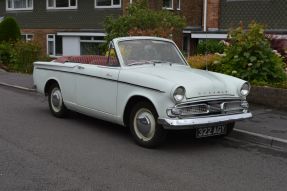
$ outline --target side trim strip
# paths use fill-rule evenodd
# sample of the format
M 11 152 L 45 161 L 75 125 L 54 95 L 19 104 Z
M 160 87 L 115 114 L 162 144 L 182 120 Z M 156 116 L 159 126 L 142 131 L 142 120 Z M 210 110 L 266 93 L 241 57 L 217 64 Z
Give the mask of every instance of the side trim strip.
M 85 76 L 93 78 L 96 78 L 104 80 L 113 81 L 120 83 L 129 85 L 138 87 L 147 89 L 155 91 L 162 93 L 166 93 L 165 92 L 160 90 L 144 86 L 140 85 L 127 82 L 117 80 L 106 78 L 96 76 L 85 74 L 78 73 L 69 71 L 65 71 L 61 70 L 51 69 L 39 67 L 36 67 L 36 69 L 43 70 L 54 71 L 58 72 L 69 73 L 79 75 Z

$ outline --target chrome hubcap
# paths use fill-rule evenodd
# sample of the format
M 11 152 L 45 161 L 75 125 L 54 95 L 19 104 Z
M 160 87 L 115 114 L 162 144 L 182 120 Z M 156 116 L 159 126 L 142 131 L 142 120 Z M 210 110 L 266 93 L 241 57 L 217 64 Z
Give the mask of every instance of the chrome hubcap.
M 51 96 L 51 101 L 50 99 L 52 107 L 55 112 L 59 112 L 61 109 L 63 104 L 61 92 L 58 88 L 54 88 L 52 91 Z
M 139 110 L 138 110 L 135 116 L 134 123 L 135 132 L 137 136 L 141 139 L 145 141 L 148 141 L 152 139 L 154 135 L 155 131 L 155 127 L 156 125 L 154 117 L 150 111 L 147 109 L 143 108 Z

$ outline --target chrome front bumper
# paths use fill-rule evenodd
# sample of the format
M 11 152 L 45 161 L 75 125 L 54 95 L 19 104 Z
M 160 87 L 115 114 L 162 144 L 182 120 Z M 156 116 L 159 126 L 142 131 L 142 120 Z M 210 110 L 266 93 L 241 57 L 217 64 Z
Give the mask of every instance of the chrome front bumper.
M 171 129 L 175 130 L 184 129 L 192 129 L 197 127 L 198 126 L 206 126 L 219 124 L 231 122 L 238 121 L 250 118 L 252 118 L 252 114 L 250 113 L 241 113 L 243 114 L 238 114 L 219 116 L 211 116 L 194 118 L 184 119 L 161 118 L 158 119 L 158 123 L 162 125 L 166 129 Z

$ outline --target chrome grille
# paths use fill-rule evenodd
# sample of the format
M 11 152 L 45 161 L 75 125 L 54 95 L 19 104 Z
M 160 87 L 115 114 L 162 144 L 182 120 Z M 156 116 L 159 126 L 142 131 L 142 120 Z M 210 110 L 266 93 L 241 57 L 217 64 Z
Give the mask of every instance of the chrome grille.
M 204 104 L 200 104 L 198 105 L 194 105 L 187 107 L 182 107 L 181 110 L 182 111 L 181 115 L 185 116 L 194 115 L 207 114 L 209 111 L 208 105 Z
M 226 102 L 222 103 L 222 110 L 226 113 L 233 113 L 242 112 L 246 109 L 248 109 L 248 103 L 245 101 L 233 101 L 231 102 Z
M 183 117 L 204 115 L 217 115 L 226 114 L 243 113 L 248 111 L 248 103 L 245 101 L 240 101 L 236 100 L 236 101 L 232 100 L 230 101 L 223 100 L 221 101 L 213 101 L 197 103 L 185 103 L 179 104 L 172 108 L 167 109 L 167 112 L 168 116 L 173 117 Z

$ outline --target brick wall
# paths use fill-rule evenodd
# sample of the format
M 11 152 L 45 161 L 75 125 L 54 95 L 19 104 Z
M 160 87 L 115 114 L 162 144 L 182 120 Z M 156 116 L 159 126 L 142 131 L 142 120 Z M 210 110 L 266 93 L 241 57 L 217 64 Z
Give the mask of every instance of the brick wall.
M 219 28 L 219 24 L 220 8 L 220 0 L 208 0 L 207 7 L 207 28 L 210 29 L 217 29 Z
M 55 34 L 60 30 L 54 29 L 22 29 L 21 32 L 23 34 L 32 34 L 33 36 L 33 41 L 34 41 L 40 44 L 40 47 L 41 45 L 43 55 L 46 55 L 47 53 L 47 34 Z M 79 30 L 71 29 L 69 30 L 65 30 L 65 32 L 69 32 L 70 31 L 75 32 Z
M 262 87 L 252 86 L 250 94 L 247 98 L 248 101 L 252 103 L 260 104 L 276 108 L 287 111 L 287 89 L 274 88 L 268 87 Z
M 177 12 L 186 18 L 188 27 L 189 26 L 201 26 L 202 20 L 203 4 L 203 0 L 181 0 L 181 10 Z M 175 0 L 173 1 L 176 2 Z

